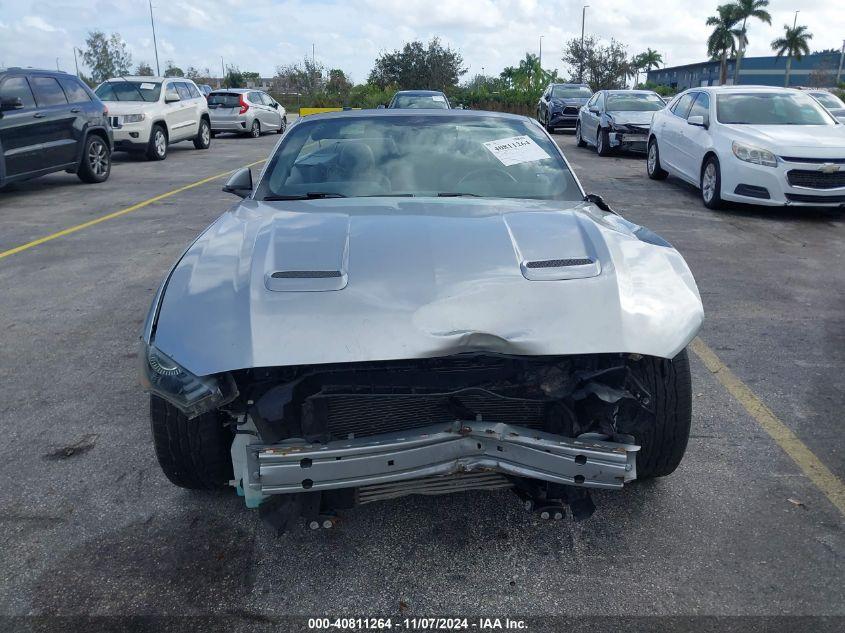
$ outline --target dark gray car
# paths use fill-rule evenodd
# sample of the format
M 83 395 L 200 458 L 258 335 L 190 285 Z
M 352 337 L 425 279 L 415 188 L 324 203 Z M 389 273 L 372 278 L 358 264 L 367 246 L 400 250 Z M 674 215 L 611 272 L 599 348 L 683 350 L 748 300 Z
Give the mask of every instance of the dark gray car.
M 608 155 L 616 149 L 645 152 L 652 119 L 655 112 L 665 107 L 665 103 L 656 92 L 642 90 L 603 90 L 596 93 L 580 110 L 576 130 L 576 140 L 579 147 L 595 146 L 600 156 Z
M 537 107 L 537 120 L 544 125 L 547 131 L 552 134 L 556 128 L 574 128 L 577 122 L 579 110 L 593 94 L 590 88 L 585 84 L 550 84 L 541 97 Z

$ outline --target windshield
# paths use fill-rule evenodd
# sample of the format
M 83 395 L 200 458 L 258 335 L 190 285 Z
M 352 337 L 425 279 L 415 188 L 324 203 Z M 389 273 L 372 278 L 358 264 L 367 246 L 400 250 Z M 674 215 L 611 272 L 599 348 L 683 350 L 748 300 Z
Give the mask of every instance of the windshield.
M 592 92 L 586 87 L 553 86 L 551 94 L 551 98 L 562 99 L 588 99 L 592 96 Z
M 609 112 L 630 111 L 656 111 L 661 109 L 666 105 L 663 101 L 656 93 L 652 94 L 616 94 L 610 93 L 607 98 L 606 110 Z
M 208 105 L 211 106 L 234 107 L 239 107 L 240 103 L 240 95 L 236 93 L 211 93 L 208 98 Z
M 770 125 L 835 125 L 830 116 L 813 98 L 801 93 L 786 93 L 762 92 L 751 94 L 722 94 L 717 96 L 717 116 L 719 123 L 727 124 Z
M 406 196 L 471 196 L 509 198 L 580 200 L 583 194 L 556 148 L 537 126 L 529 121 L 488 116 L 432 116 L 407 114 L 399 116 L 351 117 L 302 122 L 291 128 L 270 163 L 255 195 L 257 199 L 286 199 L 328 197 Z
M 161 90 L 161 83 L 157 82 L 127 81 L 115 81 L 103 83 L 97 88 L 95 92 L 99 99 L 103 101 L 117 101 L 154 102 L 158 101 Z
M 443 95 L 422 95 L 396 94 L 390 107 L 395 108 L 434 109 L 448 109 L 448 103 L 446 99 Z
M 845 108 L 845 104 L 839 98 L 832 94 L 827 92 L 815 92 L 810 94 L 826 107 L 836 109 Z

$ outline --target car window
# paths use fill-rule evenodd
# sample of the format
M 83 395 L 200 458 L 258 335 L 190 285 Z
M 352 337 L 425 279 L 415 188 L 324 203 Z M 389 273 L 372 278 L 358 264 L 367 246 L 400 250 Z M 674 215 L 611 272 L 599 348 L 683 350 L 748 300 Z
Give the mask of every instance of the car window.
M 627 92 L 625 93 L 609 93 L 607 97 L 607 111 L 611 112 L 630 111 L 654 111 L 662 109 L 665 105 L 657 94 L 639 93 Z
M 391 105 L 392 108 L 427 109 L 448 109 L 448 103 L 443 95 L 424 95 L 402 94 L 397 94 L 394 99 Z
M 697 97 L 694 102 L 690 110 L 687 118 L 694 116 L 703 116 L 706 122 L 709 118 L 709 96 L 705 93 L 698 93 Z
M 96 96 L 103 101 L 153 102 L 158 102 L 161 93 L 162 85 L 160 82 L 143 81 L 112 81 L 101 84 L 95 91 Z
M 419 116 L 410 114 L 402 116 L 368 116 L 304 120 L 292 128 L 270 161 L 255 198 L 305 196 L 316 192 L 349 197 L 384 196 L 436 196 L 440 194 L 506 198 L 580 200 L 583 194 L 553 142 L 533 123 L 527 120 L 488 116 Z
M 192 98 L 190 91 L 186 83 L 180 82 L 175 82 L 175 87 L 179 95 L 182 100 L 188 100 Z
M 252 91 L 248 93 L 248 97 L 251 102 L 258 105 L 263 105 L 263 101 L 259 92 Z
M 218 106 L 230 108 L 235 107 L 239 107 L 240 103 L 240 95 L 236 93 L 218 92 L 212 92 L 208 98 L 208 102 L 209 106 Z
M 52 77 L 34 76 L 30 80 L 37 103 L 39 107 L 49 107 L 68 103 L 67 98 L 64 92 L 56 79 Z
M 845 108 L 845 104 L 839 98 L 832 94 L 827 92 L 814 92 L 810 94 L 826 107 L 836 109 Z
M 91 98 L 87 90 L 82 85 L 79 80 L 74 77 L 64 77 L 59 78 L 59 82 L 65 93 L 69 102 L 72 103 L 91 102 Z
M 186 85 L 189 91 L 192 98 L 198 98 L 202 97 L 202 95 L 196 86 L 192 83 L 186 83 Z
M 596 93 L 591 97 L 587 103 L 587 106 L 590 107 L 594 106 L 599 97 L 599 93 Z
M 750 125 L 836 125 L 835 121 L 827 111 L 811 97 L 803 93 L 773 92 L 761 92 L 759 93 L 735 93 L 718 95 L 716 101 L 718 121 L 723 124 Z
M 13 76 L 6 79 L 0 86 L 0 101 L 14 100 L 19 98 L 23 104 L 24 108 L 35 108 L 35 100 L 29 85 L 25 77 L 19 76 Z
M 602 91 L 598 95 L 595 105 L 599 110 L 603 110 L 604 109 L 605 99 L 605 95 Z
M 672 110 L 673 114 L 681 118 L 686 119 L 691 105 L 698 93 L 686 93 L 680 97 L 673 107 Z
M 584 87 L 560 86 L 553 86 L 551 94 L 552 98 L 569 99 L 582 99 L 589 98 L 592 93 L 588 88 Z
M 265 105 L 270 106 L 274 103 L 273 99 L 268 94 L 264 93 L 260 93 L 262 98 Z

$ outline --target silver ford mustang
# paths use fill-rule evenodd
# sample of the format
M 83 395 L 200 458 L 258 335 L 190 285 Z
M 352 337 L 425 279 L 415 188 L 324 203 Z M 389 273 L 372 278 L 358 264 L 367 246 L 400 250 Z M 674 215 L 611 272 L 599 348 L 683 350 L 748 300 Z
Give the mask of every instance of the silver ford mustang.
M 244 198 L 203 232 L 169 272 L 154 299 L 142 333 L 142 383 L 150 393 L 153 440 L 160 465 L 172 483 L 197 490 L 230 485 L 280 531 L 304 516 L 312 527 L 330 527 L 339 509 L 405 495 L 510 488 L 543 517 L 560 518 L 568 505 L 576 519 L 591 514 L 590 488 L 616 489 L 635 479 L 667 475 L 677 467 L 686 448 L 691 416 L 691 388 L 686 347 L 702 324 L 703 310 L 695 282 L 682 256 L 658 235 L 617 215 L 599 197 L 585 194 L 561 151 L 536 122 L 516 115 L 449 110 L 415 111 L 379 110 L 310 116 L 293 125 L 280 141 L 256 182 L 247 168 L 234 173 L 223 189 Z

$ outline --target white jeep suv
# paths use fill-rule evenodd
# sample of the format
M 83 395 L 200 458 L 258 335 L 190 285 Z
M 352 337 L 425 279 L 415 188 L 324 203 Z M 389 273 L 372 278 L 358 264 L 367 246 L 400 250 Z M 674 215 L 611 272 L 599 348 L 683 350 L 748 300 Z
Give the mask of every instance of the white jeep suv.
M 151 160 L 162 160 L 166 158 L 169 145 L 176 142 L 192 140 L 196 149 L 208 149 L 211 142 L 210 120 L 207 101 L 193 81 L 179 77 L 164 78 L 139 76 L 108 79 L 94 90 L 100 99 L 108 104 L 110 122 L 113 129 L 115 150 L 144 153 Z

